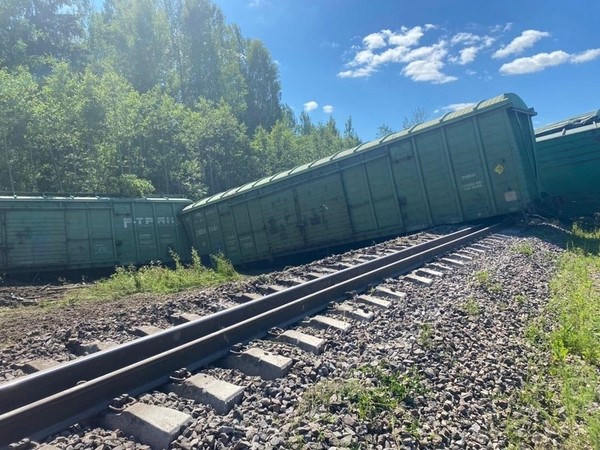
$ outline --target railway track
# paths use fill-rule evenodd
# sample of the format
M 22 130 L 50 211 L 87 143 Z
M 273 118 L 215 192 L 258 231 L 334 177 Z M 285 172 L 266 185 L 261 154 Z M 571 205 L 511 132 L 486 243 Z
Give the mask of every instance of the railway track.
M 422 267 L 432 259 L 480 238 L 500 228 L 503 223 L 464 229 L 440 238 L 379 257 L 362 256 L 357 265 L 346 266 L 342 261 L 323 271 L 307 274 L 312 280 L 286 288 L 274 286 L 271 293 L 231 308 L 86 357 L 0 385 L 0 447 L 4 447 L 25 437 L 40 438 L 104 411 L 110 404 L 119 414 L 107 414 L 107 423 L 119 427 L 124 426 L 117 417 L 135 416 L 140 406 L 127 406 L 129 397 L 121 397 L 122 401 L 115 404 L 112 400 L 124 393 L 132 396 L 165 384 L 185 385 L 190 373 L 225 356 L 224 366 L 254 370 L 258 374 L 275 377 L 283 375 L 291 362 L 251 349 L 227 356 L 236 344 L 262 337 L 275 328 L 282 328 L 318 313 L 327 308 L 333 300 L 343 298 L 346 294 L 364 291 L 384 279 L 407 273 L 421 267 L 421 271 L 408 274 L 412 281 L 423 283 L 440 274 L 440 266 Z M 277 338 L 316 352 L 320 342 L 290 332 L 277 331 Z M 369 320 L 369 312 L 351 306 L 336 309 L 340 315 L 360 320 Z M 373 295 L 362 295 L 353 299 L 368 304 L 371 310 L 386 306 L 390 300 Z M 317 316 L 310 319 L 313 325 L 339 329 L 343 333 L 345 320 L 327 321 Z M 446 265 L 459 264 L 470 257 L 464 254 L 444 261 Z M 175 435 L 163 436 L 152 446 L 168 446 L 167 440 Z M 231 407 L 240 393 L 236 393 L 230 401 L 221 402 L 224 409 Z M 175 422 L 188 420 L 186 416 L 170 415 L 162 411 Z M 380 291 L 383 296 L 394 296 L 393 292 Z M 201 389 L 205 394 L 211 390 L 205 386 Z M 271 358 L 273 362 L 271 369 L 266 369 Z

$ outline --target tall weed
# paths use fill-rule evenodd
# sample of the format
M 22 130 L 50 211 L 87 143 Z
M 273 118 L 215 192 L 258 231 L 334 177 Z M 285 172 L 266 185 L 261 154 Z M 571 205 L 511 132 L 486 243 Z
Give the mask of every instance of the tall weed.
M 188 266 L 184 265 L 177 254 L 171 253 L 175 268 L 171 269 L 159 263 L 155 263 L 138 268 L 134 266 L 124 267 L 117 267 L 114 273 L 109 278 L 102 280 L 87 288 L 74 292 L 68 299 L 69 303 L 80 300 L 93 300 L 114 299 L 137 293 L 148 293 L 165 294 L 178 292 L 189 288 L 213 285 L 236 280 L 241 278 L 232 265 L 222 254 L 213 257 L 214 269 L 203 265 L 197 252 L 193 248 L 192 253 L 192 263 Z

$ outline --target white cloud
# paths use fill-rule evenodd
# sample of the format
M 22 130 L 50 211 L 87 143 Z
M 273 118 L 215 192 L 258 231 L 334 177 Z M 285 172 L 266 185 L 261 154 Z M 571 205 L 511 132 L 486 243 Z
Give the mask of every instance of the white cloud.
M 323 106 L 323 112 L 327 114 L 332 114 L 334 109 L 335 108 L 331 105 L 327 105 Z
M 515 38 L 507 45 L 496 51 L 492 56 L 494 58 L 503 58 L 514 54 L 518 54 L 531 47 L 541 39 L 550 36 L 550 33 L 536 30 L 526 30 L 521 33 L 521 35 Z
M 423 27 L 417 26 L 410 29 L 403 26 L 401 29 L 401 33 L 392 33 L 389 37 L 389 44 L 394 46 L 405 47 L 410 47 L 418 44 L 419 41 L 424 35 Z M 425 26 L 425 30 L 433 29 L 430 24 Z
M 402 74 L 406 76 L 414 81 L 429 82 L 436 84 L 442 84 L 456 80 L 456 77 L 447 75 L 442 72 L 443 67 L 445 66 L 444 59 L 448 53 L 445 41 L 440 41 L 439 43 L 429 47 L 424 47 L 418 48 L 408 53 L 402 60 L 404 62 L 410 62 L 402 69 Z
M 477 77 L 482 80 L 487 81 L 493 80 L 493 76 L 486 70 L 485 70 Z
M 304 112 L 310 112 L 318 108 L 318 103 L 315 101 L 309 101 L 305 103 L 304 104 L 303 106 Z
M 514 23 L 509 22 L 503 25 L 499 24 L 491 27 L 490 30 L 493 33 L 498 33 L 505 32 L 509 31 L 512 27 Z
M 519 58 L 509 63 L 504 64 L 499 68 L 500 73 L 507 75 L 517 75 L 537 72 L 545 70 L 546 68 L 556 66 L 567 63 L 577 64 L 581 63 L 588 62 L 600 56 L 600 49 L 592 49 L 576 54 L 570 54 L 561 50 L 554 51 L 550 53 L 541 53 L 528 57 Z
M 414 46 L 417 45 L 424 33 L 422 27 L 418 26 L 411 29 L 403 26 L 399 32 L 393 32 L 389 30 L 385 30 L 367 35 L 363 40 L 363 48 L 357 49 L 356 53 L 353 59 L 344 66 L 348 69 L 337 74 L 341 78 L 349 77 L 357 78 L 362 77 L 367 77 L 378 70 L 380 66 L 390 63 L 399 63 L 404 55 Z
M 467 45 L 471 45 L 480 42 L 481 37 L 472 33 L 463 32 L 459 32 L 451 38 L 451 44 L 454 45 L 458 44 L 463 43 Z
M 340 45 L 339 43 L 333 41 L 325 40 L 319 45 L 323 48 L 337 49 Z
M 600 56 L 600 49 L 590 49 L 576 55 L 572 55 L 571 63 L 582 63 L 591 61 L 599 56 Z
M 341 78 L 361 78 L 370 76 L 374 70 L 373 68 L 367 67 L 363 67 L 365 68 L 361 68 L 354 70 L 350 70 L 339 72 L 338 75 Z
M 549 53 L 540 53 L 530 57 L 519 58 L 509 63 L 504 64 L 499 68 L 500 73 L 511 75 L 531 73 L 541 71 L 548 67 L 559 65 L 568 62 L 569 58 L 569 54 L 560 50 Z
M 399 66 L 401 75 L 413 81 L 441 84 L 457 80 L 457 77 L 445 70 L 449 64 L 468 66 L 484 55 L 497 59 L 519 54 L 535 46 L 539 40 L 551 36 L 549 32 L 531 29 L 523 31 L 505 46 L 491 50 L 494 43 L 504 34 L 511 30 L 512 22 L 486 28 L 487 34 L 478 34 L 474 32 L 459 31 L 451 34 L 443 28 L 430 24 L 415 26 L 411 28 L 404 26 L 394 31 L 386 29 L 371 33 L 363 37 L 358 45 L 352 47 L 350 59 L 336 75 L 341 78 L 367 78 L 385 67 L 394 65 Z M 501 66 L 499 72 L 506 75 L 522 74 L 541 71 L 546 68 L 566 63 L 578 64 L 587 62 L 600 57 L 600 47 L 575 54 L 570 54 L 560 50 L 516 59 Z M 487 72 L 467 70 L 466 75 L 476 75 L 483 79 L 489 80 L 493 77 Z M 311 111 L 319 105 L 309 106 L 310 102 L 305 105 L 305 110 Z
M 368 77 L 379 70 L 383 66 L 390 64 L 399 64 L 404 66 L 401 73 L 414 81 L 423 81 L 435 83 L 445 83 L 457 79 L 442 72 L 447 54 L 448 43 L 441 39 L 434 45 L 417 47 L 426 31 L 436 29 L 435 25 L 428 24 L 411 28 L 403 26 L 398 32 L 386 30 L 370 34 L 363 38 L 361 47 L 355 49 L 355 54 L 352 60 L 345 65 L 345 70 L 338 72 L 338 78 L 359 78 Z
M 386 39 L 385 31 L 389 30 L 384 30 L 383 32 L 370 34 L 363 38 L 363 42 L 367 48 L 371 49 L 375 49 L 387 46 Z
M 455 103 L 447 105 L 435 110 L 434 112 L 435 114 L 453 112 L 462 109 L 470 107 L 476 104 L 477 103 L 471 102 L 466 102 L 462 103 Z
M 460 51 L 460 56 L 458 62 L 461 65 L 465 65 L 470 63 L 474 61 L 480 49 L 480 47 L 466 47 Z
M 463 45 L 464 47 L 460 50 L 458 55 L 453 55 L 448 58 L 450 62 L 462 65 L 471 64 L 476 58 L 478 53 L 483 49 L 491 46 L 496 39 L 487 35 L 477 35 L 472 33 L 460 32 L 453 36 L 450 40 L 450 45 Z

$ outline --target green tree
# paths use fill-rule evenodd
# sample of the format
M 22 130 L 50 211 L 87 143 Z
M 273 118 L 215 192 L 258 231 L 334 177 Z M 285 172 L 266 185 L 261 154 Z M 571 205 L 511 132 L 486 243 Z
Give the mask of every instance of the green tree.
M 377 128 L 376 136 L 377 138 L 381 138 L 387 136 L 387 135 L 395 133 L 396 131 L 394 130 L 388 125 L 384 123 Z
M 181 11 L 182 52 L 184 56 L 183 63 L 184 85 L 182 90 L 184 102 L 190 107 L 200 98 L 215 101 L 220 101 L 222 92 L 219 54 L 225 26 L 224 18 L 221 10 L 209 0 L 186 0 Z
M 164 84 L 169 77 L 169 71 L 173 66 L 168 59 L 169 37 L 169 24 L 165 12 L 157 6 L 157 0 L 112 0 L 105 4 L 103 11 L 94 15 L 91 25 L 90 50 L 96 64 L 102 66 L 107 66 L 115 70 L 126 78 L 138 92 L 147 92 L 155 86 Z
M 358 146 L 363 142 L 359 138 L 353 126 L 352 117 L 350 116 L 345 123 L 343 136 L 344 140 L 344 146 L 348 148 L 352 148 Z
M 222 87 L 222 98 L 232 109 L 238 120 L 246 123 L 248 134 L 252 134 L 253 131 L 252 124 L 247 121 L 248 117 L 248 107 L 247 100 L 249 88 L 248 81 L 244 72 L 244 64 L 247 59 L 245 55 L 246 49 L 246 43 L 237 24 L 225 27 L 221 51 L 221 75 L 220 83 Z
M 0 160 L 0 190 L 13 192 L 18 191 L 31 190 L 36 188 L 37 172 L 31 147 L 27 147 L 26 135 L 31 119 L 31 113 L 37 100 L 38 91 L 37 86 L 32 76 L 23 69 L 19 69 L 16 73 L 11 73 L 6 70 L 0 70 L 0 137 L 3 156 Z
M 139 145 L 139 151 L 142 163 L 145 168 L 144 176 L 151 180 L 159 193 L 166 194 L 181 194 L 193 199 L 199 199 L 206 195 L 208 189 L 204 181 L 204 172 L 202 155 L 198 151 L 199 144 L 197 139 L 199 134 L 199 127 L 203 126 L 200 113 L 189 108 L 179 102 L 159 89 L 156 88 L 142 96 L 139 114 L 140 121 L 137 127 L 139 135 L 136 141 Z
M 307 112 L 303 111 L 300 115 L 299 122 L 297 126 L 300 135 L 308 136 L 313 132 L 315 128 Z
M 277 67 L 272 60 L 268 51 L 259 40 L 250 40 L 248 44 L 246 70 L 246 80 L 248 88 L 247 99 L 247 104 L 246 123 L 251 134 L 260 125 L 268 130 L 282 117 L 282 113 L 280 101 L 280 86 Z
M 74 63 L 81 63 L 84 56 L 84 43 L 86 35 L 86 22 L 91 10 L 91 4 L 89 0 L 1 0 L 0 5 L 0 67 L 13 68 L 24 65 L 38 71 L 47 66 L 48 62 L 53 59 L 68 60 Z
M 243 124 L 238 121 L 229 105 L 223 102 L 217 104 L 201 99 L 196 106 L 194 114 L 189 114 L 185 119 L 185 146 L 195 154 L 192 160 L 198 166 L 202 167 L 203 175 L 209 194 L 216 193 L 255 179 L 258 173 L 258 161 L 253 153 Z
M 257 128 L 251 145 L 254 150 L 256 156 L 260 163 L 261 170 L 258 176 L 265 176 L 277 173 L 295 166 L 300 163 L 298 147 L 298 139 L 293 130 L 283 120 L 279 120 L 268 133 L 261 125 Z

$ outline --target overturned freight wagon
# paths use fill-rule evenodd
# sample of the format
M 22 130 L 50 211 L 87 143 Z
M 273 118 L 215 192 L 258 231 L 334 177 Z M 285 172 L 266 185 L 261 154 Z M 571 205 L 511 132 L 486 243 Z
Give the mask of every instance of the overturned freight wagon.
M 458 223 L 523 210 L 539 196 L 535 177 L 534 146 L 531 116 L 535 114 L 516 94 L 504 94 L 434 120 L 284 172 L 204 199 L 185 208 L 181 216 L 193 245 L 202 256 L 222 252 L 235 264 L 274 258 L 298 252 L 414 231 L 440 224 Z
M 535 130 L 536 142 L 536 158 L 541 189 L 551 203 L 561 214 L 569 216 L 587 215 L 600 212 L 600 110 L 576 116 L 548 126 Z
M 172 261 L 170 250 L 177 252 L 184 257 L 189 251 L 188 240 L 177 214 L 192 201 L 184 199 L 153 198 L 149 199 L 131 199 L 88 197 L 38 197 L 12 196 L 0 198 L 0 273 L 6 273 L 79 269 L 148 263 L 152 261 Z

